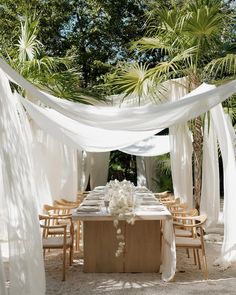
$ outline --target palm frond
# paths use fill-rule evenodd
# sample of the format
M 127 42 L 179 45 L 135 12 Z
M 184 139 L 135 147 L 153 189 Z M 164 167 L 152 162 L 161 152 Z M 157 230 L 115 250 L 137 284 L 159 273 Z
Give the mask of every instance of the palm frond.
M 132 94 L 130 93 L 135 94 L 139 97 L 140 97 L 148 92 L 148 81 L 146 80 L 147 66 L 145 65 L 133 64 L 128 67 L 124 69 L 120 69 L 110 78 L 113 86 L 121 92 L 127 93 L 125 95 Z
M 183 51 L 176 55 L 171 59 L 166 61 L 160 62 L 158 65 L 153 68 L 149 69 L 146 75 L 149 78 L 155 79 L 164 76 L 166 77 L 169 73 L 173 74 L 177 74 L 177 72 L 181 71 L 182 73 L 183 69 L 183 65 L 185 62 L 187 66 L 184 66 L 188 68 L 191 63 L 191 59 L 193 55 L 196 50 L 196 46 L 191 48 L 186 49 L 188 50 Z
M 36 21 L 36 20 L 32 22 L 27 18 L 26 17 L 25 23 L 21 22 L 21 35 L 19 38 L 18 44 L 19 50 L 19 58 L 21 62 L 29 60 L 30 61 L 34 59 L 39 52 L 40 48 L 42 45 L 37 39 L 37 29 L 38 21 Z
M 217 76 L 219 74 L 225 74 L 234 75 L 235 77 L 236 71 L 236 54 L 227 54 L 226 56 L 215 59 L 214 59 L 209 63 L 206 65 L 205 70 L 205 71 L 211 75 Z
M 170 44 L 162 39 L 156 37 L 150 38 L 152 37 L 144 37 L 139 40 L 133 43 L 132 47 L 131 47 L 132 49 L 136 48 L 140 50 L 141 52 L 151 50 L 156 50 L 156 49 L 160 50 L 161 54 L 173 54 L 173 51 L 175 51 L 174 47 Z

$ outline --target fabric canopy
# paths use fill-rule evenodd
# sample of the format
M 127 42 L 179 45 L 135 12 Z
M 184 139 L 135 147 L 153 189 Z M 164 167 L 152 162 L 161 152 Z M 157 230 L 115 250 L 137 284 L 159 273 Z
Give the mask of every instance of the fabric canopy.
M 114 130 L 108 130 L 89 126 L 71 119 L 54 110 L 40 107 L 22 98 L 21 101 L 32 119 L 34 120 L 39 127 L 53 136 L 58 140 L 63 142 L 76 148 L 91 152 L 102 152 L 116 150 L 130 145 L 134 143 L 149 137 L 156 133 L 159 130 L 144 131 L 138 132 Z
M 166 136 L 162 135 L 158 136 L 153 136 L 137 143 L 121 149 L 119 150 L 121 151 L 128 154 L 139 156 L 149 157 L 161 155 L 170 152 L 170 140 L 169 136 L 165 135 Z
M 211 90 L 208 90 L 200 94 L 188 95 L 187 99 L 184 98 L 178 101 L 165 103 L 160 105 L 146 105 L 139 107 L 130 107 L 124 108 L 114 107 L 92 106 L 80 104 L 65 100 L 62 100 L 51 95 L 43 93 L 22 77 L 0 58 L 0 66 L 10 79 L 27 91 L 27 96 L 33 99 L 39 100 L 46 105 L 56 110 L 70 118 L 84 124 L 97 128 L 103 132 L 102 128 L 108 130 L 136 131 L 138 132 L 155 130 L 154 135 L 158 129 L 163 129 L 178 123 L 185 122 L 207 111 L 229 97 L 236 92 L 236 80 Z M 144 139 L 150 137 L 149 133 Z
M 38 126 L 62 143 L 78 149 L 79 153 L 83 150 L 91 152 L 105 152 L 117 149 L 123 149 L 134 145 L 143 140 L 147 141 L 161 129 L 188 121 L 216 106 L 211 112 L 213 121 L 221 148 L 225 169 L 224 183 L 225 187 L 225 217 L 225 236 L 222 251 L 222 260 L 231 261 L 236 260 L 236 235 L 234 230 L 236 203 L 230 200 L 236 193 L 236 168 L 234 156 L 233 143 L 227 125 L 222 117 L 223 111 L 218 104 L 236 92 L 236 80 L 211 90 L 205 90 L 201 93 L 191 93 L 179 100 L 158 105 L 146 105 L 138 107 L 99 107 L 84 105 L 63 100 L 41 92 L 8 66 L 4 61 L 0 60 L 0 67 L 4 72 L 0 72 L 0 114 L 0 137 L 1 141 L 0 152 L 0 178 L 1 202 L 8 206 L 4 216 L 5 228 L 10 229 L 8 236 L 9 247 L 17 254 L 10 262 L 12 275 L 11 280 L 14 292 L 20 286 L 19 294 L 42 294 L 45 287 L 42 256 L 39 231 L 36 229 L 38 225 L 34 198 L 37 194 L 33 177 L 32 160 L 30 146 L 31 142 L 27 135 L 26 129 L 22 129 L 22 116 L 11 103 L 12 95 L 6 75 L 27 92 L 27 96 L 45 105 L 40 106 L 16 95 L 25 107 L 29 115 Z M 3 268 L 2 259 L 0 254 L 0 282 L 5 282 L 6 278 Z M 5 288 L 0 286 L 2 292 L 6 293 Z M 86 181 L 82 182 L 81 186 L 85 185 Z

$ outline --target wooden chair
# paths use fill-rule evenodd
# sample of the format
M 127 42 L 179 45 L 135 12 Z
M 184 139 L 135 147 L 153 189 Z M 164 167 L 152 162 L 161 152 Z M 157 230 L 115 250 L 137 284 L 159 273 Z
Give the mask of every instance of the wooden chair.
M 202 263 L 204 268 L 203 270 L 205 279 L 208 279 L 208 273 L 206 255 L 205 251 L 204 238 L 203 240 L 204 232 L 202 225 L 203 226 L 207 219 L 208 218 L 204 215 L 200 215 L 200 216 L 179 217 L 175 217 L 175 220 L 179 221 L 177 225 L 179 226 L 181 225 L 184 229 L 189 230 L 193 232 L 193 235 L 190 237 L 176 236 L 176 248 L 180 248 L 191 249 L 196 250 L 197 261 L 200 269 L 202 268 L 201 265 L 199 253 L 199 250 L 201 250 L 202 256 Z
M 79 201 L 81 200 L 71 201 L 63 198 L 59 200 L 62 204 L 66 205 L 70 205 L 69 206 L 71 205 L 74 206 L 72 205 L 79 206 L 81 202 Z
M 63 204 L 60 200 L 58 201 L 54 201 L 54 205 L 50 205 L 46 204 L 44 206 L 43 205 L 44 213 L 51 216 L 58 215 L 70 214 L 70 216 L 72 215 L 72 211 L 78 207 L 78 204 Z M 75 249 L 76 251 L 80 251 L 80 235 L 81 225 L 79 220 L 74 223 L 75 241 Z M 52 235 L 59 234 L 59 229 L 52 229 L 48 232 Z M 56 222 L 57 225 L 57 221 L 53 221 Z
M 87 191 L 80 191 L 78 192 L 77 193 L 77 200 L 76 201 L 80 203 L 81 203 L 86 196 L 91 192 Z
M 161 200 L 161 203 L 167 207 L 167 209 L 172 206 L 180 203 L 180 198 L 173 198 L 175 199 Z
M 160 199 L 170 197 L 171 196 L 171 192 L 169 191 L 166 191 L 162 192 L 154 193 L 155 196 Z
M 42 229 L 42 244 L 44 252 L 44 258 L 45 256 L 45 249 L 63 249 L 63 271 L 62 280 L 65 281 L 66 263 L 66 259 L 67 249 L 69 249 L 69 264 L 72 265 L 73 259 L 73 253 L 74 233 L 74 229 L 72 220 L 70 215 L 56 215 L 52 216 L 44 215 L 39 215 L 40 225 Z M 54 237 L 50 233 L 51 230 L 59 230 L 59 236 L 54 233 Z M 68 233 L 67 229 L 68 223 L 60 223 L 61 221 L 65 222 L 66 221 L 70 223 L 70 229 Z
M 174 223 L 173 222 L 175 229 L 175 236 L 186 237 L 192 237 L 193 235 L 193 230 L 191 229 L 185 229 L 182 223 L 186 223 L 185 219 L 181 219 L 180 217 L 187 217 L 198 216 L 198 210 L 196 209 L 192 209 L 188 210 L 184 210 L 174 211 L 170 213 L 172 214 Z M 176 216 L 177 218 L 177 219 L 175 218 Z M 179 220 L 178 221 L 178 222 L 175 221 Z

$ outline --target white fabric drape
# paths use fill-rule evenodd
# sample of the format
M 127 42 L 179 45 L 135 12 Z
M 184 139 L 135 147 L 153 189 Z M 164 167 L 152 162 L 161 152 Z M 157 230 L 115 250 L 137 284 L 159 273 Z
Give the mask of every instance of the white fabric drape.
M 115 130 L 108 130 L 87 126 L 71 119 L 51 109 L 45 109 L 34 104 L 24 99 L 20 99 L 31 118 L 35 121 L 38 126 L 56 139 L 72 147 L 84 150 L 90 152 L 104 152 L 119 149 L 144 139 L 150 137 L 158 131 L 157 129 L 149 131 L 134 132 Z
M 176 255 L 175 236 L 173 226 L 173 222 L 171 218 L 170 219 L 164 220 L 163 223 L 163 235 L 162 242 L 163 244 L 161 248 L 162 254 L 162 263 L 160 267 L 160 271 L 162 274 L 162 279 L 167 282 L 173 280 L 176 270 Z
M 218 222 L 220 209 L 220 194 L 219 173 L 218 152 L 217 141 L 213 123 L 210 115 L 210 121 L 208 124 L 208 115 L 206 113 L 204 130 L 203 147 L 202 175 L 202 186 L 201 195 L 200 210 L 201 214 L 207 215 L 206 229 L 208 229 L 216 227 Z
M 33 176 L 33 169 L 30 136 L 26 131 L 25 127 L 20 123 L 25 120 L 25 115 L 19 108 L 17 109 L 8 81 L 1 71 L 0 88 L 0 186 L 1 190 L 0 199 L 1 209 L 0 222 L 1 226 L 0 235 L 0 245 L 7 244 L 8 246 L 9 257 L 4 269 L 1 256 L 0 261 L 0 270 L 1 294 L 17 295 L 41 295 L 45 294 L 45 281 L 42 250 L 36 204 L 37 204 L 35 180 Z M 9 289 L 5 289 L 5 279 L 9 280 Z M 1 255 L 5 254 L 0 250 Z
M 106 185 L 108 178 L 108 171 L 109 167 L 110 153 L 108 152 L 104 152 L 106 153 L 91 153 L 90 158 L 91 163 L 90 166 L 90 189 L 92 190 L 97 186 Z
M 227 125 L 229 129 L 230 134 L 233 141 L 234 150 L 235 154 L 235 158 L 236 156 L 236 135 L 234 127 L 233 127 L 231 119 L 229 115 L 227 114 L 225 114 L 226 119 L 227 123 Z
M 173 187 L 175 196 L 180 198 L 181 201 L 187 204 L 189 208 L 193 208 L 193 194 L 192 171 L 192 139 L 191 134 L 186 124 L 183 124 L 170 128 L 170 138 L 171 154 L 170 152 L 171 158 L 171 167 Z
M 145 157 L 139 156 L 137 156 L 136 159 L 137 178 L 137 186 L 143 186 L 147 187 L 147 178 L 146 173 L 145 160 L 144 162 Z
M 233 139 L 229 130 L 222 106 L 218 105 L 210 111 L 217 136 L 222 156 L 223 161 L 224 175 L 224 239 L 221 252 L 221 256 L 217 262 L 224 265 L 236 261 L 236 230 L 235 232 L 236 216 L 235 214 L 236 210 L 236 201 L 235 197 L 236 193 L 236 165 L 234 152 Z
M 149 190 L 154 191 L 158 190 L 157 189 L 157 183 L 155 182 L 156 170 L 156 158 L 154 157 L 142 157 L 138 156 L 136 157 L 137 175 L 137 186 L 146 186 Z
M 90 153 L 86 153 L 85 151 L 79 150 L 77 151 L 78 173 L 78 191 L 85 191 L 87 187 L 89 179 L 90 171 L 90 163 L 91 165 L 90 158 Z
M 174 124 L 185 122 L 207 111 L 229 97 L 236 92 L 236 80 L 211 90 L 207 90 L 199 94 L 188 95 L 186 99 L 182 99 L 179 101 L 171 102 L 160 105 L 147 105 L 139 107 L 126 107 L 128 108 L 93 106 L 85 105 L 57 98 L 41 92 L 17 73 L 10 66 L 0 59 L 0 66 L 10 78 L 27 91 L 27 95 L 38 100 L 82 124 L 86 124 L 86 132 L 90 133 L 93 131 L 87 127 L 92 126 L 96 129 L 99 136 L 109 130 L 116 132 L 120 130 L 127 131 L 136 131 L 137 139 L 130 143 L 126 142 L 126 146 L 130 145 L 139 141 L 150 137 L 155 134 L 161 129 L 166 128 Z M 147 135 L 140 136 L 141 131 L 147 131 Z M 118 148 L 125 147 L 124 141 L 122 146 Z M 80 125 L 81 129 L 85 125 Z M 150 133 L 150 130 L 155 131 Z
M 182 202 L 187 203 L 188 207 L 192 209 L 193 197 L 192 170 L 192 138 L 186 122 L 181 124 L 177 124 L 169 128 L 170 140 L 170 149 L 171 169 L 174 195 L 180 198 Z M 173 81 L 169 81 L 170 97 L 173 102 L 181 100 L 183 96 L 188 97 L 186 94 L 188 90 L 187 83 L 188 83 L 187 79 L 178 79 Z
M 34 138 L 34 145 L 33 147 L 35 159 L 36 177 L 41 206 L 44 204 L 52 204 L 54 200 L 57 200 L 61 198 L 66 198 L 70 200 L 75 200 L 77 193 L 77 152 L 74 148 L 67 146 L 56 140 L 51 136 L 44 132 L 32 123 L 32 127 Z
M 120 150 L 128 154 L 139 156 L 149 157 L 161 155 L 170 152 L 170 145 L 169 136 L 165 135 L 162 136 L 153 136 L 149 138 L 137 143 L 121 149 Z

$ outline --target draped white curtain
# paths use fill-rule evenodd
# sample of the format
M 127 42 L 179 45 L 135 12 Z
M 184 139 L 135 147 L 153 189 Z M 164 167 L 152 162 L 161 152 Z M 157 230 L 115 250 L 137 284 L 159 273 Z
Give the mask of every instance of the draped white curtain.
M 175 196 L 180 198 L 182 202 L 187 203 L 188 207 L 192 209 L 193 203 L 193 195 L 192 172 L 192 137 L 186 121 L 186 123 L 177 124 L 169 128 L 170 140 L 170 149 L 171 167 L 173 187 Z M 177 79 L 169 82 L 170 93 L 170 97 L 173 102 L 181 100 L 187 94 L 188 90 L 188 83 L 187 79 Z
M 205 119 L 204 131 L 203 146 L 203 151 L 202 174 L 202 184 L 201 197 L 200 210 L 201 214 L 206 214 L 207 216 L 206 228 L 208 229 L 216 227 L 218 222 L 220 209 L 220 193 L 219 174 L 218 151 L 217 140 L 215 132 L 214 125 L 210 114 L 208 123 L 208 114 L 206 114 Z
M 145 186 L 152 191 L 157 191 L 157 183 L 155 182 L 156 178 L 156 158 L 154 157 L 144 157 L 138 156 L 136 157 L 137 175 L 137 185 L 140 186 Z
M 234 150 L 233 140 L 232 135 L 229 130 L 226 118 L 225 118 L 223 109 L 221 105 L 218 105 L 210 111 L 218 140 L 220 148 L 223 161 L 224 175 L 224 238 L 221 253 L 221 257 L 216 261 L 220 264 L 226 265 L 226 264 L 230 265 L 231 262 L 236 261 L 236 233 L 235 229 L 236 217 L 235 213 L 236 211 L 236 201 L 235 197 L 236 191 L 236 164 Z
M 1 191 L 0 198 L 0 223 L 1 227 L 0 234 L 1 255 L 0 260 L 0 286 L 1 294 L 6 294 L 13 295 L 17 294 L 22 295 L 41 295 L 45 294 L 45 281 L 42 250 L 36 204 L 37 204 L 37 197 L 36 188 L 33 170 L 33 159 L 31 149 L 31 144 L 30 129 L 26 130 L 27 126 L 23 123 L 25 120 L 24 113 L 14 100 L 8 81 L 5 76 L 1 72 L 0 87 L 0 187 Z M 6 289 L 5 284 L 6 280 L 9 280 L 9 289 Z M 4 253 L 3 248 L 8 251 Z M 5 257 L 5 261 L 3 264 L 3 257 Z
M 192 171 L 192 137 L 187 125 L 188 124 L 179 125 L 170 128 L 170 139 L 171 153 L 170 151 L 171 159 L 171 167 L 173 184 L 174 194 L 175 196 L 180 198 L 182 202 L 187 203 L 188 207 L 191 208 L 193 207 L 193 194 Z
M 227 114 L 225 114 L 227 125 L 229 129 L 230 134 L 232 139 L 234 148 L 235 156 L 236 158 L 236 135 L 234 127 L 232 126 L 232 122 L 230 116 Z
M 161 155 L 170 152 L 170 145 L 169 136 L 165 135 L 166 136 L 162 135 L 158 136 L 153 136 L 149 138 L 129 146 L 121 149 L 120 150 L 128 154 L 139 156 L 149 157 Z
M 77 193 L 77 151 L 72 147 L 66 145 L 56 140 L 45 132 L 40 129 L 32 122 L 31 125 L 33 133 L 34 144 L 33 145 L 33 149 L 35 161 L 35 169 L 37 184 L 40 199 L 41 209 L 43 204 L 52 204 L 55 199 L 66 198 L 70 200 L 75 200 Z
M 93 190 L 96 186 L 105 185 L 106 185 L 108 178 L 108 172 L 109 166 L 110 154 L 109 152 L 105 152 L 103 153 L 91 153 L 90 158 L 90 189 Z
M 77 151 L 77 155 L 78 177 L 78 191 L 85 191 L 87 187 L 89 179 L 90 171 L 90 163 L 91 165 L 90 158 L 90 153 L 80 150 Z
M 159 105 L 147 105 L 139 107 L 129 107 L 125 108 L 93 106 L 76 103 L 67 100 L 63 100 L 41 92 L 17 73 L 7 64 L 0 58 L 0 66 L 10 78 L 27 91 L 27 95 L 40 101 L 46 105 L 59 111 L 63 114 L 79 123 L 76 127 L 85 128 L 85 135 L 82 131 L 79 135 L 85 139 L 88 139 L 88 134 L 93 135 L 93 140 L 101 139 L 103 134 L 106 145 L 103 151 L 107 151 L 108 142 L 106 140 L 109 135 L 109 130 L 112 130 L 113 135 L 116 138 L 121 135 L 120 130 L 123 130 L 122 136 L 129 136 L 136 134 L 136 141 L 133 136 L 131 140 L 127 140 L 121 144 L 116 144 L 116 148 L 109 143 L 109 148 L 118 149 L 132 144 L 156 134 L 161 129 L 166 128 L 174 124 L 185 122 L 205 112 L 231 96 L 236 90 L 236 80 L 213 89 L 204 91 L 199 94 L 188 95 L 186 99 L 182 99 L 178 101 L 166 103 Z M 68 120 L 66 125 L 70 127 L 70 131 L 66 131 L 67 135 L 75 132 L 73 128 L 74 123 Z M 98 152 L 93 144 L 89 151 Z M 56 111 L 49 114 L 56 119 Z M 84 143 L 88 151 L 89 145 L 88 140 Z M 96 144 L 96 148 L 103 146 Z M 146 135 L 141 133 L 146 130 Z M 129 133 L 136 130 L 136 133 Z M 96 128 L 92 129 L 88 126 Z

